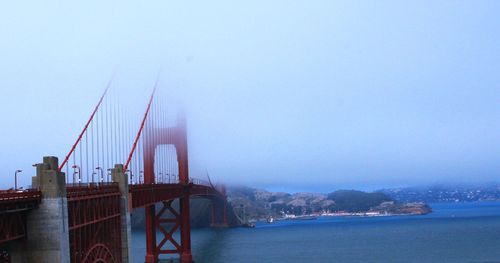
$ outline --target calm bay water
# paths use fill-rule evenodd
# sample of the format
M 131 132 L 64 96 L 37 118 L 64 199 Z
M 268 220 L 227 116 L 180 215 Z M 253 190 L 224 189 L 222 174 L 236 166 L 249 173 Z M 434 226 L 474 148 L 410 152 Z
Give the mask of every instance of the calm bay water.
M 194 258 L 197 263 L 252 262 L 419 262 L 476 262 L 487 263 L 500 262 L 500 203 L 482 203 L 432 204 L 433 213 L 423 216 L 403 216 L 356 218 L 321 217 L 316 220 L 304 221 L 279 221 L 273 224 L 261 223 L 254 228 L 210 229 L 196 229 L 192 231 L 192 245 Z M 145 235 L 143 231 L 133 231 L 133 262 L 144 262 L 145 246 Z

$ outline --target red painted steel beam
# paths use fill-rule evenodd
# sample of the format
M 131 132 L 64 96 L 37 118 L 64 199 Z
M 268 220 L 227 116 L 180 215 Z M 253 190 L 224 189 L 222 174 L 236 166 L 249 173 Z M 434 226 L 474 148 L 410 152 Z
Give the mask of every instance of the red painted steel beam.
M 145 263 L 158 263 L 158 253 L 156 243 L 156 225 L 154 219 L 156 215 L 155 208 L 155 204 L 149 205 L 145 207 L 145 212 L 146 234 L 146 252 Z
M 41 192 L 37 190 L 27 190 L 25 191 L 20 192 L 8 191 L 0 191 L 0 206 L 10 204 L 18 204 L 25 203 L 38 202 L 38 204 L 41 200 Z
M 141 135 L 143 130 L 152 104 L 158 81 L 158 78 L 157 80 L 152 93 L 149 100 L 146 111 L 142 120 L 141 123 L 139 130 L 134 141 L 133 146 L 129 154 L 126 162 L 124 166 L 124 171 L 127 171 L 129 165 L 136 148 Z
M 132 206 L 133 209 L 146 206 L 165 201 L 183 197 L 184 193 L 184 186 L 179 184 L 144 184 L 142 185 L 130 185 L 129 190 Z M 202 185 L 191 184 L 189 190 L 189 196 L 196 197 L 200 197 L 212 199 L 223 199 L 226 197 L 216 190 L 216 189 Z
M 145 207 L 143 206 L 153 205 L 160 202 L 178 198 L 182 195 L 182 186 L 175 184 L 160 184 L 156 185 L 131 185 L 129 189 L 130 196 L 131 198 L 132 208 Z
M 0 214 L 0 245 L 14 240 L 22 239 L 26 237 L 26 215 L 24 211 L 16 211 L 18 212 L 4 213 Z
M 171 205 L 173 200 L 166 201 L 168 202 L 163 202 L 163 206 L 156 216 L 156 227 L 163 233 L 164 237 L 160 241 L 156 248 L 156 252 L 159 254 L 175 254 L 180 253 L 181 249 L 181 245 L 176 241 L 173 235 L 180 227 L 180 215 Z M 176 248 L 174 249 L 163 249 L 165 244 L 170 244 Z M 167 218 L 169 219 L 162 218 L 167 210 L 173 218 Z M 161 223 L 169 223 L 171 224 L 165 225 Z M 169 227 L 168 229 L 165 227 Z

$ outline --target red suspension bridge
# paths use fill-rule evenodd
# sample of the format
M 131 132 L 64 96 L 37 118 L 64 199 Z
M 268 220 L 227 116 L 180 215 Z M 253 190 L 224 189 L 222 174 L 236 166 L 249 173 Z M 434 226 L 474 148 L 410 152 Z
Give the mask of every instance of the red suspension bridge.
M 130 215 L 133 209 L 145 208 L 146 249 L 145 262 L 150 263 L 157 262 L 162 255 L 177 254 L 181 262 L 192 262 L 190 231 L 190 198 L 195 196 L 211 200 L 212 224 L 227 225 L 227 200 L 224 186 L 215 186 L 211 181 L 190 178 L 189 173 L 186 122 L 180 115 L 174 123 L 169 121 L 160 99 L 152 92 L 145 111 L 133 134 L 130 117 L 117 107 L 116 99 L 110 98 L 106 88 L 76 141 L 60 164 L 56 157 L 44 157 L 43 163 L 36 164 L 36 174 L 33 178 L 32 187 L 26 190 L 13 189 L 0 191 L 0 262 L 63 262 L 86 263 L 131 262 L 130 251 L 131 230 Z M 179 205 L 177 209 L 172 205 L 174 200 L 178 200 Z

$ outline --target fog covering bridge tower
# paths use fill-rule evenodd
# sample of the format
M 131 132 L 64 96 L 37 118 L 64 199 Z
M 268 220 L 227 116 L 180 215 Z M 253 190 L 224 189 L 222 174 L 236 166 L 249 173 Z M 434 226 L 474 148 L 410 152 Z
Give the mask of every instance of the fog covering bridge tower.
M 183 188 L 183 192 L 179 199 L 180 209 L 179 213 L 174 212 L 175 220 L 162 219 L 163 213 L 167 211 L 173 212 L 171 203 L 165 202 L 163 204 L 164 208 L 157 213 L 154 205 L 147 206 L 145 210 L 146 226 L 147 248 L 146 263 L 156 262 L 159 254 L 164 254 L 179 253 L 181 257 L 181 262 L 192 262 L 190 232 L 190 217 L 189 190 L 190 184 L 188 166 L 188 156 L 186 128 L 186 123 L 183 117 L 180 115 L 176 127 L 162 128 L 149 128 L 154 130 L 149 132 L 152 136 L 144 141 L 144 184 L 155 184 L 155 170 L 154 172 L 155 153 L 158 146 L 163 145 L 174 145 L 177 157 L 179 183 Z M 174 240 L 169 232 L 164 232 L 163 223 L 174 223 L 174 227 L 179 227 L 181 234 L 181 246 Z M 156 244 L 156 229 L 161 230 L 165 235 L 159 245 Z M 175 249 L 166 250 L 161 247 L 166 242 L 170 242 L 174 245 Z
M 133 152 L 143 131 L 144 131 L 143 146 L 144 184 L 153 185 L 157 183 L 157 176 L 161 178 L 155 171 L 155 162 L 161 162 L 161 158 L 155 154 L 160 145 L 171 145 L 175 147 L 178 175 L 178 184 L 183 188 L 179 200 L 180 212 L 175 211 L 168 200 L 162 201 L 163 207 L 157 214 L 155 204 L 147 205 L 145 209 L 146 237 L 147 246 L 146 263 L 157 263 L 159 254 L 180 254 L 182 262 L 192 262 L 190 231 L 190 206 L 189 202 L 190 184 L 188 166 L 188 152 L 186 124 L 185 117 L 181 114 L 178 116 L 176 126 L 172 127 L 160 127 L 161 122 L 154 113 L 150 116 L 154 100 L 155 91 L 153 91 L 142 124 L 132 150 Z M 179 227 L 181 239 L 180 245 L 173 237 L 173 234 Z M 164 235 L 159 244 L 155 243 L 157 239 L 156 234 L 157 229 L 161 231 Z M 174 217 L 171 219 L 162 218 L 166 212 L 170 212 Z M 168 248 L 163 247 L 168 243 L 174 247 Z M 127 162 L 124 169 L 128 168 L 129 162 Z M 134 157 L 132 152 L 129 160 Z M 171 229 L 166 229 L 169 225 Z
M 183 113 L 178 114 L 174 122 L 167 120 L 163 107 L 155 97 L 156 91 L 154 90 L 151 96 L 138 133 L 124 168 L 126 171 L 130 170 L 131 175 L 143 173 L 144 179 L 142 184 L 160 188 L 164 184 L 175 183 L 177 187 L 170 190 L 177 194 L 171 197 L 166 197 L 158 200 L 161 206 L 158 210 L 156 203 L 150 203 L 145 206 L 146 244 L 147 251 L 145 259 L 146 263 L 157 263 L 161 254 L 179 254 L 181 262 L 192 262 L 190 231 L 190 196 L 195 196 L 207 198 L 218 204 L 218 207 L 224 207 L 224 211 L 219 208 L 219 213 L 223 214 L 222 218 L 223 224 L 227 224 L 225 209 L 227 205 L 224 188 L 217 189 L 212 183 L 190 178 L 189 173 L 187 130 L 185 117 Z M 172 205 L 174 200 L 179 200 L 179 208 L 178 212 Z M 139 159 L 139 164 L 135 167 L 136 171 L 128 166 L 135 164 L 133 159 Z M 175 239 L 173 234 L 180 230 L 180 243 Z M 157 244 L 157 233 L 162 233 L 160 240 Z M 143 167 L 141 172 L 141 159 Z

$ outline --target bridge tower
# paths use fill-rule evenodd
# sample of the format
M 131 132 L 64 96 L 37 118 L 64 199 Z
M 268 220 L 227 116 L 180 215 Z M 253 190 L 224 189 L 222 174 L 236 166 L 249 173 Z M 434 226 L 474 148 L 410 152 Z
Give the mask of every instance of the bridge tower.
M 176 212 L 171 205 L 171 201 L 167 202 L 163 202 L 163 207 L 157 214 L 155 205 L 148 205 L 145 209 L 147 253 L 146 256 L 146 263 L 157 263 L 160 254 L 179 254 L 182 262 L 192 262 L 191 244 L 190 235 L 190 205 L 189 201 L 190 191 L 190 182 L 188 168 L 188 154 L 186 124 L 184 116 L 179 116 L 177 120 L 177 127 L 164 128 L 150 127 L 146 134 L 144 142 L 144 184 L 155 184 L 155 173 L 154 169 L 155 155 L 156 148 L 161 145 L 173 145 L 176 151 L 179 175 L 179 182 L 183 187 L 183 194 L 179 199 L 180 212 Z M 172 235 L 177 229 L 180 229 L 181 242 L 179 245 Z M 156 231 L 158 228 L 164 235 L 160 243 L 156 244 Z M 163 217 L 166 211 L 170 211 L 174 218 L 168 219 Z M 167 242 L 173 245 L 176 249 L 162 249 Z M 170 224 L 171 228 L 167 230 L 163 224 Z

